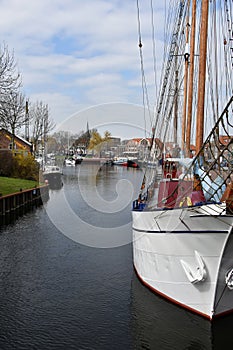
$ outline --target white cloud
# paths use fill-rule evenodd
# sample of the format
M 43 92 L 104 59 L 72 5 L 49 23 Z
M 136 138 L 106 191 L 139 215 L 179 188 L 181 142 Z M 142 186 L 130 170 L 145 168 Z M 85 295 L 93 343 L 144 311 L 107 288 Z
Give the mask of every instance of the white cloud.
M 97 128 L 103 136 L 104 131 L 108 130 L 113 136 L 125 138 L 142 137 L 149 136 L 151 129 L 150 123 L 145 124 L 143 118 L 141 118 L 143 111 L 142 107 L 135 104 L 114 102 L 110 103 L 105 103 L 91 106 L 91 107 L 80 109 L 75 113 L 71 115 L 60 123 L 57 127 L 57 130 L 63 130 L 70 131 L 77 134 L 79 130 L 85 130 L 88 122 L 90 129 Z
M 120 101 L 126 103 L 141 103 L 140 74 L 140 65 L 138 47 L 138 35 L 136 2 L 129 0 L 85 0 L 48 0 L 33 1 L 25 0 L 0 0 L 1 10 L 0 32 L 2 38 L 14 52 L 23 80 L 23 87 L 27 96 L 32 101 L 41 100 L 49 105 L 50 115 L 57 122 L 77 111 L 82 106 Z M 153 85 L 153 67 L 151 45 L 150 2 L 142 1 L 141 23 L 144 34 L 143 41 L 145 60 L 145 70 L 148 74 L 148 88 Z M 156 29 L 162 18 L 161 14 L 155 12 Z M 159 33 L 158 40 L 158 48 L 162 51 Z M 156 8 L 161 1 L 156 0 Z M 152 105 L 155 98 L 152 97 Z

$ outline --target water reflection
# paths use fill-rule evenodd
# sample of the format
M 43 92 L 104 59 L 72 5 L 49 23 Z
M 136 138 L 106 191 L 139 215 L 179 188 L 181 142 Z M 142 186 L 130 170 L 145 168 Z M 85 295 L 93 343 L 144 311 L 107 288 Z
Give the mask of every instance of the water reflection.
M 64 186 L 57 196 L 50 193 L 50 200 L 45 206 L 48 215 L 56 227 L 66 236 L 75 241 L 92 247 L 105 248 L 115 247 L 127 244 L 131 241 L 132 237 L 131 232 L 132 221 L 131 212 L 132 202 L 139 190 L 143 172 L 136 169 L 130 169 L 111 167 L 103 169 L 98 165 L 91 165 L 86 165 L 65 169 L 63 179 Z
M 211 349 L 220 350 L 232 347 L 232 329 L 233 316 L 228 316 L 215 320 L 212 324 L 210 321 L 183 309 L 169 302 L 153 293 L 140 282 L 134 272 L 132 279 L 132 298 L 131 302 L 132 314 L 132 331 L 134 346 L 135 349 L 172 349 L 207 350 Z
M 73 210 L 80 215 L 83 221 L 106 227 L 124 222 L 129 224 L 128 234 L 131 235 L 131 204 L 117 213 L 104 213 L 90 206 L 83 198 L 79 190 L 80 181 L 86 186 L 87 196 L 92 195 L 94 188 L 107 201 L 113 201 L 117 196 L 116 183 L 123 178 L 130 180 L 137 188 L 143 173 L 133 169 L 127 170 L 122 168 L 96 169 L 89 165 L 82 168 L 82 173 L 79 168 L 67 169 L 64 173 L 64 185 L 62 189 L 50 191 L 50 199 L 45 205 L 21 217 L 17 217 L 11 224 L 0 229 L 0 244 L 1 248 L 0 261 L 1 266 L 0 275 L 0 349 L 6 350 L 19 349 L 57 350 L 61 349 L 126 350 L 171 350 L 210 350 L 231 349 L 231 326 L 233 322 L 233 316 L 222 318 L 213 323 L 176 306 L 155 295 L 139 281 L 132 267 L 132 248 L 131 244 L 109 249 L 97 249 L 78 244 L 59 232 L 48 216 L 47 207 L 53 208 L 63 220 L 63 213 L 58 204 L 66 198 Z M 64 217 L 66 227 L 68 226 L 67 217 Z M 81 231 L 83 227 L 76 227 Z M 85 230 L 82 234 L 89 234 Z

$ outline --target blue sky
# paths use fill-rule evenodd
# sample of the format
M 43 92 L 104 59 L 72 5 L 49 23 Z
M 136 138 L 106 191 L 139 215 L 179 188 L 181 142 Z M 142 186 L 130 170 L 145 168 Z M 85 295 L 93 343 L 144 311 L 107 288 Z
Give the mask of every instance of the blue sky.
M 67 130 L 70 118 L 74 121 L 70 127 L 72 132 L 78 132 L 86 128 L 87 119 L 91 128 L 105 123 L 113 136 L 127 137 L 126 124 L 137 125 L 131 136 L 141 136 L 144 127 L 143 112 L 141 108 L 142 98 L 140 66 L 138 43 L 137 11 L 136 0 L 84 0 L 42 0 L 38 1 L 20 0 L 0 0 L 1 11 L 0 30 L 2 43 L 6 42 L 10 50 L 14 50 L 16 62 L 22 75 L 24 92 L 31 102 L 42 101 L 48 105 L 50 115 L 60 129 Z M 145 64 L 151 107 L 153 108 L 154 102 L 153 65 L 152 56 L 150 0 L 143 0 L 139 1 L 141 8 L 141 24 Z M 163 49 L 162 42 L 164 7 L 160 0 L 153 0 L 157 54 L 158 52 L 158 70 Z M 119 126 L 114 136 L 113 123 L 124 123 L 121 133 Z M 94 112 L 100 108 L 103 114 Z M 91 111 L 89 116 L 87 111 Z

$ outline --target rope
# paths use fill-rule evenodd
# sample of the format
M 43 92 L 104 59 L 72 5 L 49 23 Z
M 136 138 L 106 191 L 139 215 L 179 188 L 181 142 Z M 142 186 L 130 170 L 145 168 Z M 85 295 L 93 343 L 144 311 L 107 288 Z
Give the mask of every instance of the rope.
M 145 73 L 144 66 L 143 53 L 142 48 L 143 46 L 142 41 L 141 28 L 140 13 L 139 0 L 137 0 L 137 11 L 138 31 L 139 49 L 140 59 L 141 73 L 142 81 L 141 79 L 143 98 L 144 120 L 145 132 L 145 137 L 147 136 L 146 133 L 147 128 L 146 125 L 146 107 L 147 105 L 147 110 L 148 112 L 151 125 L 152 127 L 152 121 L 149 104 L 149 100 L 147 86 Z
M 152 32 L 152 36 L 153 54 L 153 61 L 154 75 L 155 93 L 156 98 L 157 96 L 157 77 L 156 70 L 157 72 L 156 65 L 156 56 L 155 51 L 156 53 L 155 37 L 155 33 L 154 18 L 153 1 L 154 0 L 151 0 L 151 20 Z

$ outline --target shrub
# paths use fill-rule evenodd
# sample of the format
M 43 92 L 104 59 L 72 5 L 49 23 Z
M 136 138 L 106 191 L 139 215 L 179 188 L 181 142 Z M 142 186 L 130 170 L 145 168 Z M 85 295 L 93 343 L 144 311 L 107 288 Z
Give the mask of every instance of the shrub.
M 26 156 L 24 156 L 21 154 L 17 154 L 14 158 L 14 162 L 13 171 L 11 176 L 14 177 L 30 180 L 33 180 L 38 181 L 39 179 L 39 164 L 35 161 L 34 157 L 30 154 Z
M 14 165 L 14 158 L 12 152 L 13 151 L 7 150 L 3 150 L 1 151 L 0 152 L 0 176 L 3 176 L 10 177 L 13 171 Z

